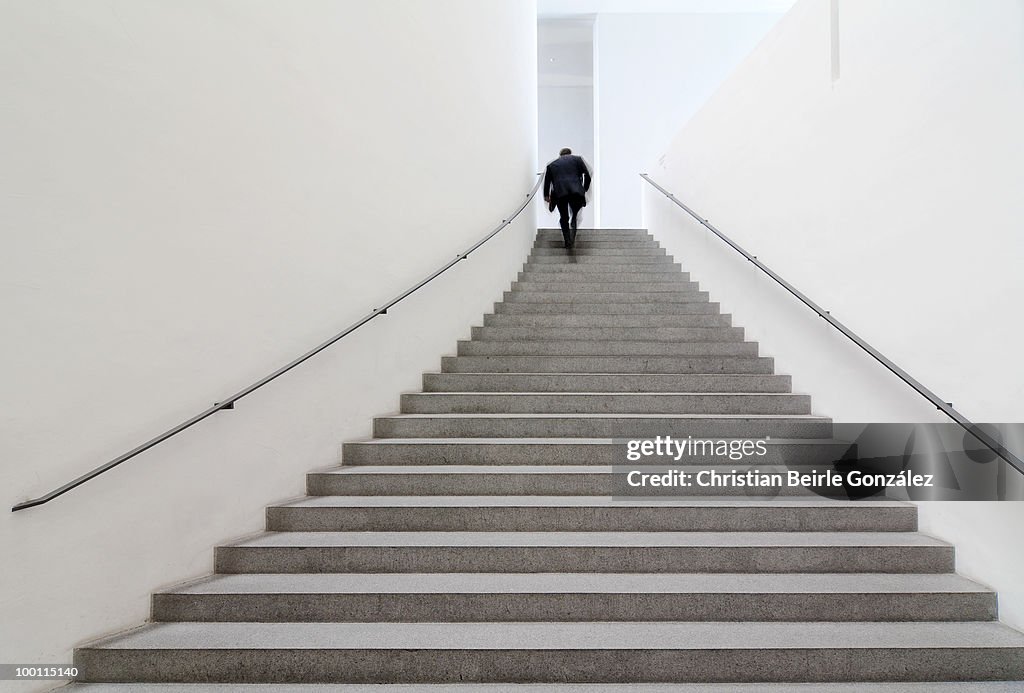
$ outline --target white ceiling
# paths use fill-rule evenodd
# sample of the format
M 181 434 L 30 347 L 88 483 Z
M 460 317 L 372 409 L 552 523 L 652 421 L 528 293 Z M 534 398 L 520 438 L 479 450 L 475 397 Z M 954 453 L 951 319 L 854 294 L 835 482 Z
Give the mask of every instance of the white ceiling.
M 577 15 L 592 15 L 600 13 L 731 13 L 742 12 L 785 13 L 791 8 L 796 0 L 537 0 L 539 17 L 569 17 Z

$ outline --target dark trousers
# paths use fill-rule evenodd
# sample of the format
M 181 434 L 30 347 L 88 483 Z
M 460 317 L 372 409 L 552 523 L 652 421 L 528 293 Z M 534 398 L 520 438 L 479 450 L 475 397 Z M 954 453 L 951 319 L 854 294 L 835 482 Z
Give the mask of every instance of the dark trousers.
M 580 195 L 570 195 L 556 199 L 556 205 L 559 211 L 560 216 L 559 221 L 566 247 L 571 247 L 574 245 L 579 213 L 585 202 L 585 198 Z M 570 210 L 571 212 L 571 223 L 570 220 Z

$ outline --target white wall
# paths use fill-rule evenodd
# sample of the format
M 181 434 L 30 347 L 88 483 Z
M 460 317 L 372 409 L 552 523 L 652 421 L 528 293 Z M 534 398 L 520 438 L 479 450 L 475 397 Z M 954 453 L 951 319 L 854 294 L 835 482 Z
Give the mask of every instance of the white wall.
M 3 315 L 0 504 L 9 507 L 83 473 L 212 404 L 313 346 L 452 258 L 507 216 L 536 180 L 536 16 L 533 2 L 460 0 L 374 2 L 229 0 L 18 0 L 0 6 L 0 152 L 0 211 L 5 250 L 0 256 L 0 311 Z M 265 504 L 303 494 L 305 471 L 337 462 L 342 441 L 371 435 L 371 415 L 397 411 L 399 392 L 418 389 L 421 371 L 432 370 L 508 286 L 533 240 L 527 215 L 457 268 L 324 354 L 195 428 L 44 507 L 1 515 L 0 649 L 6 662 L 70 662 L 71 647 L 83 640 L 137 624 L 147 617 L 152 589 L 211 571 L 214 544 L 262 529 Z M 486 161 L 488 182 L 469 172 Z
M 617 14 L 598 14 L 595 31 L 598 136 L 597 169 L 598 193 L 602 225 L 610 227 L 637 227 L 641 225 L 641 190 L 637 174 L 654 166 L 674 135 L 780 18 L 778 13 L 723 13 Z
M 542 165 L 556 158 L 560 149 L 567 146 L 590 163 L 593 161 L 594 140 L 593 125 L 593 86 L 543 87 L 539 88 L 539 121 L 540 125 L 539 148 L 539 160 Z
M 1019 347 L 1024 331 L 1014 312 L 1024 297 L 1021 181 L 1024 171 L 1024 7 L 1016 0 L 924 0 L 839 2 L 838 80 L 833 81 L 830 0 L 801 0 L 676 138 L 651 176 L 974 421 L 1024 421 L 1024 368 Z M 648 186 L 644 219 L 667 248 L 775 360 L 778 371 L 793 374 L 794 390 L 812 393 L 815 412 L 843 421 L 917 421 L 944 420 L 929 404 Z M 1000 589 L 1003 619 L 1024 627 L 1024 558 L 1012 530 L 1024 517 L 1021 504 L 932 504 L 922 504 L 922 529 L 960 543 L 959 569 Z

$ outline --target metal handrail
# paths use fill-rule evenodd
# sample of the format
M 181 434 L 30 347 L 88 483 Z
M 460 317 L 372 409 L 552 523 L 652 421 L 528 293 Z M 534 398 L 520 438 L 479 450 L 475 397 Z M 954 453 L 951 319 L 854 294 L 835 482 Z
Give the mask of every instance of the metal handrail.
M 220 411 L 234 409 L 235 402 L 250 394 L 289 371 L 358 329 L 380 315 L 385 315 L 389 309 L 415 292 L 460 262 L 467 259 L 469 255 L 514 221 L 533 199 L 543 180 L 539 172 L 537 181 L 522 204 L 507 218 L 502 220 L 501 224 L 468 249 L 459 254 L 451 261 L 421 281 L 360 319 L 342 331 L 304 354 L 245 388 L 196 415 L 120 456 L 61 486 L 42 496 L 18 504 L 11 508 L 13 512 L 44 504 L 102 474 L 145 451 L 172 437 Z
M 924 397 L 976 439 L 999 456 L 1019 472 L 1024 474 L 1024 461 L 978 426 L 973 423 L 954 408 L 952 403 L 946 402 L 830 314 L 751 254 L 716 228 L 706 219 L 699 215 L 670 192 L 650 178 L 648 174 L 640 173 L 642 178 L 660 192 L 757 267 L 885 367 Z

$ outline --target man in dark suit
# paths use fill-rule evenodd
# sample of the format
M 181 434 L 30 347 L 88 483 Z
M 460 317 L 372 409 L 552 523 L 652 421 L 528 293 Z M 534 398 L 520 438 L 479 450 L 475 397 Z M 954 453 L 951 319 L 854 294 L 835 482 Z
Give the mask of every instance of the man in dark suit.
M 586 195 L 591 183 L 591 174 L 583 158 L 572 154 L 570 148 L 562 148 L 558 158 L 548 164 L 545 174 L 544 185 L 544 199 L 551 205 L 550 209 L 558 207 L 560 218 L 560 225 L 566 248 L 572 248 L 575 241 L 579 210 L 586 205 Z

